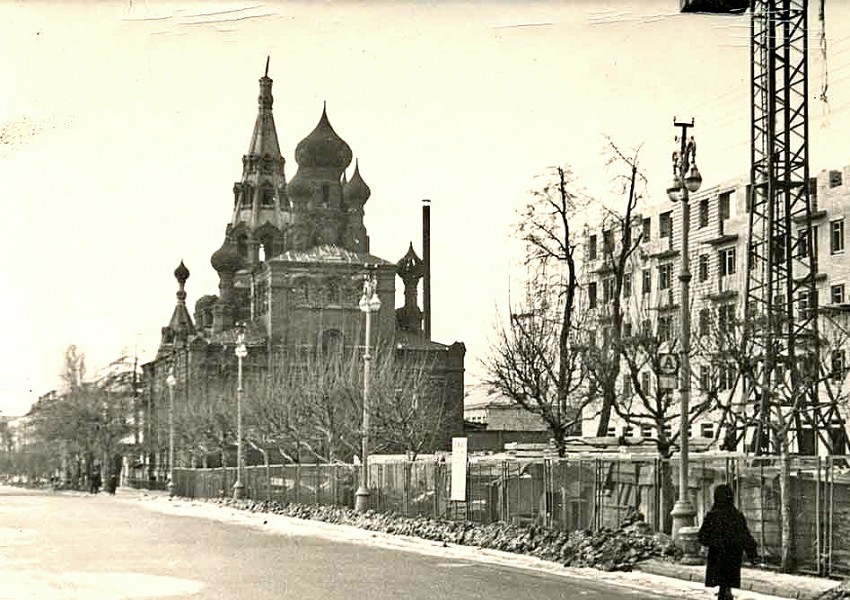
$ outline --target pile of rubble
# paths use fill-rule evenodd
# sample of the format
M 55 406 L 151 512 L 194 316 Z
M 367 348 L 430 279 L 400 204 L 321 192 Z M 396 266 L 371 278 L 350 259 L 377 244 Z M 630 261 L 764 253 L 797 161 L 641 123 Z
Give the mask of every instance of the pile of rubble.
M 484 525 L 467 521 L 455 521 L 425 517 L 406 517 L 391 513 L 379 513 L 371 511 L 359 513 L 347 508 L 289 503 L 284 504 L 273 501 L 257 501 L 218 499 L 213 502 L 240 509 L 351 526 L 391 534 L 404 535 L 448 543 L 465 545 L 529 555 L 575 567 L 591 567 L 609 571 L 628 571 L 637 563 L 650 558 L 675 559 L 679 551 L 668 536 L 661 534 L 651 534 L 639 515 L 625 521 L 623 527 L 617 530 L 605 529 L 564 532 L 531 525 L 515 525 L 499 522 Z

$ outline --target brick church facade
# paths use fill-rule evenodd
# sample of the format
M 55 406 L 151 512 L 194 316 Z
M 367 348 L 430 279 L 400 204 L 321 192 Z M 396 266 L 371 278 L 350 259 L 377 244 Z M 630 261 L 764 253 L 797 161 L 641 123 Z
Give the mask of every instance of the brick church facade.
M 461 343 L 443 344 L 430 340 L 430 317 L 418 307 L 419 280 L 431 274 L 412 246 L 397 263 L 370 254 L 369 238 L 364 222 L 364 207 L 371 194 L 356 162 L 350 177 L 346 174 L 354 158 L 351 148 L 332 128 L 325 108 L 316 127 L 295 147 L 296 174 L 287 181 L 272 111 L 272 83 L 267 69 L 260 81 L 258 114 L 247 153 L 242 158 L 242 177 L 233 187 L 232 213 L 221 246 L 212 253 L 211 264 L 219 276 L 219 294 L 200 296 L 190 315 L 185 287 L 190 271 L 181 263 L 174 275 L 178 283 L 177 302 L 168 325 L 163 328 L 156 359 L 145 365 L 147 417 L 145 431 L 151 465 L 163 463 L 165 405 L 171 392 L 175 406 L 203 407 L 204 398 L 216 395 L 233 398 L 235 419 L 235 384 L 237 325 L 243 324 L 248 356 L 245 360 L 246 374 L 272 370 L 296 350 L 339 348 L 358 354 L 364 345 L 364 314 L 358 306 L 366 273 L 373 275 L 382 308 L 372 315 L 371 340 L 373 347 L 391 349 L 400 360 L 427 365 L 429 380 L 440 383 L 431 387 L 440 394 L 444 416 L 433 449 L 449 448 L 451 437 L 462 433 L 465 346 Z M 396 281 L 404 284 L 404 305 L 395 309 Z M 165 379 L 172 372 L 177 383 L 169 390 Z M 178 452 L 177 464 L 187 462 Z

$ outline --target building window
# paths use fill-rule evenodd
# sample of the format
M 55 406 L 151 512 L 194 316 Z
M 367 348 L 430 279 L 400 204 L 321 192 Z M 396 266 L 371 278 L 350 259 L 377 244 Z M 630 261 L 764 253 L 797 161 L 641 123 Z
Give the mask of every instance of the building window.
M 649 395 L 651 392 L 651 387 L 650 372 L 642 372 L 640 378 L 641 392 L 645 395 Z
M 630 425 L 625 425 L 623 428 L 622 435 L 625 437 L 632 437 L 634 434 L 634 428 Z
M 650 438 L 652 435 L 652 427 L 649 425 L 641 425 L 641 437 L 646 438 Z
M 606 303 L 610 302 L 613 297 L 614 283 L 614 279 L 610 277 L 603 279 L 603 302 Z
M 631 375 L 626 375 L 623 377 L 622 390 L 623 396 L 628 399 L 634 394 L 632 387 Z
M 699 312 L 699 335 L 704 336 L 709 335 L 710 321 L 710 310 L 707 308 L 702 308 Z
M 759 252 L 760 244 L 751 241 L 748 245 L 748 262 L 750 271 L 756 270 L 760 256 Z
M 651 329 L 651 319 L 644 319 L 641 324 L 641 335 L 645 338 L 649 338 L 652 332 Z
M 649 241 L 651 237 L 651 219 L 648 217 L 642 220 L 642 241 Z
M 833 350 L 831 354 L 832 378 L 835 381 L 840 381 L 844 378 L 845 372 L 846 358 L 844 350 Z
M 843 304 L 845 295 L 844 296 L 845 288 L 844 284 L 831 285 L 831 302 L 834 304 Z
M 588 306 L 591 310 L 597 306 L 597 282 L 590 282 L 588 285 Z
M 633 331 L 633 327 L 631 322 L 625 322 L 624 324 L 623 322 L 623 327 L 622 334 L 624 338 L 631 338 L 632 336 Z
M 661 290 L 670 289 L 671 285 L 672 277 L 672 263 L 666 263 L 659 265 L 659 271 L 658 269 L 659 277 L 659 289 Z
M 719 218 L 721 222 L 727 220 L 731 217 L 731 192 L 725 192 L 727 193 L 720 194 L 718 198 L 718 204 Z
M 672 212 L 668 211 L 660 214 L 659 217 L 659 238 L 672 238 Z
M 699 369 L 699 383 L 701 391 L 709 391 L 711 383 L 711 368 L 707 365 L 701 365 Z
M 632 292 L 632 273 L 624 273 L 622 283 L 622 292 L 624 297 L 630 297 Z
M 798 315 L 800 319 L 807 319 L 809 315 L 810 310 L 810 298 L 809 292 L 801 292 L 798 296 Z
M 596 331 L 594 330 L 588 330 L 587 335 L 587 342 L 589 347 L 596 347 Z
M 588 260 L 595 260 L 597 257 L 597 235 L 590 235 L 588 243 Z
M 265 186 L 262 190 L 261 202 L 261 206 L 266 207 L 270 207 L 274 206 L 274 189 L 269 186 Z
M 730 303 L 721 305 L 718 308 L 718 328 L 721 333 L 724 333 L 730 330 L 735 320 L 735 305 Z
M 709 203 L 708 199 L 704 199 L 700 201 L 699 208 L 699 228 L 703 228 L 708 226 L 709 222 Z
M 831 222 L 831 253 L 834 254 L 844 251 L 844 220 L 841 219 Z
M 642 272 L 642 294 L 647 295 L 651 293 L 651 273 L 649 269 L 644 269 Z
M 727 249 L 721 250 L 719 254 L 720 260 L 719 268 L 721 277 L 731 275 L 736 273 L 736 248 L 732 247 Z
M 774 262 L 778 264 L 783 263 L 786 259 L 786 241 L 784 235 L 778 235 L 773 238 L 772 248 L 774 256 Z
M 333 329 L 323 331 L 321 338 L 321 346 L 323 354 L 336 356 L 340 354 L 343 346 L 343 335 L 339 330 Z
M 709 278 L 709 255 L 699 255 L 699 282 L 706 282 Z
M 672 334 L 672 316 L 658 316 L 658 330 L 657 334 L 659 341 L 663 342 L 671 340 Z
M 714 437 L 714 425 L 711 423 L 702 423 L 700 429 L 701 437 L 711 439 Z
M 807 258 L 809 255 L 809 242 L 808 238 L 809 232 L 807 229 L 798 230 L 797 253 L 798 258 Z
M 613 232 L 610 230 L 603 230 L 603 256 L 610 256 L 613 254 L 614 250 Z
M 837 187 L 842 185 L 842 172 L 837 170 L 831 170 L 829 174 L 829 187 L 832 188 Z
M 616 435 L 616 428 L 612 426 L 610 426 L 609 428 L 608 426 L 607 433 L 608 437 L 615 437 Z
M 730 364 L 721 364 L 719 367 L 719 374 L 718 389 L 722 391 L 733 389 L 735 382 L 735 378 L 736 372 L 734 366 Z

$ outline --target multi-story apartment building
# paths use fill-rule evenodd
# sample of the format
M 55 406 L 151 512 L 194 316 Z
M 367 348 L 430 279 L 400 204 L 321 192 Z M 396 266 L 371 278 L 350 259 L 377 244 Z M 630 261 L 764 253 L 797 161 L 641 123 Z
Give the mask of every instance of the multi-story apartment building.
M 748 179 L 743 177 L 691 193 L 689 238 L 692 356 L 692 403 L 700 403 L 708 395 L 721 393 L 734 402 L 746 401 L 743 386 L 733 367 L 722 369 L 709 361 L 711 340 L 732 318 L 743 319 L 747 279 L 748 213 Z M 682 218 L 681 206 L 668 201 L 660 205 L 641 206 L 631 220 L 632 236 L 637 248 L 629 258 L 622 280 L 622 335 L 626 338 L 639 332 L 650 333 L 658 342 L 657 352 L 678 352 Z M 850 165 L 841 170 L 824 171 L 810 180 L 810 190 L 819 326 L 822 335 L 829 339 L 823 362 L 831 367 L 830 387 L 839 404 L 847 396 L 845 348 L 850 342 L 850 261 L 845 221 L 850 217 Z M 621 222 L 612 218 L 584 231 L 582 269 L 582 310 L 591 339 L 602 345 L 610 322 L 615 281 L 614 260 L 621 251 Z M 703 413 L 691 423 L 691 438 L 714 440 L 719 447 L 723 440 L 720 415 L 716 411 Z M 656 434 L 651 425 L 634 426 L 613 414 L 607 434 L 628 437 L 651 437 Z M 621 369 L 618 385 L 618 398 L 628 399 L 635 391 L 628 369 Z M 663 383 L 648 369 L 639 376 L 648 388 Z M 793 449 L 803 453 L 813 451 L 812 439 L 794 441 Z M 595 435 L 598 422 L 590 419 L 583 424 L 583 435 Z M 837 422 L 829 435 L 846 440 L 846 430 Z M 812 300 L 801 297 L 794 300 L 798 311 L 808 310 Z M 795 252 L 805 253 L 809 245 L 797 243 Z M 805 223 L 800 222 L 798 236 L 805 235 Z M 678 428 L 676 420 L 669 420 L 665 427 Z

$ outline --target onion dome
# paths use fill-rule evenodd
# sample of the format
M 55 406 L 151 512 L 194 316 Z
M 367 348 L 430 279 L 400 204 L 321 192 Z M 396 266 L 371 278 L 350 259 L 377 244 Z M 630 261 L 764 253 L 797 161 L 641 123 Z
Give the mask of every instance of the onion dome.
M 370 188 L 363 180 L 359 171 L 359 164 L 356 162 L 355 170 L 351 180 L 344 185 L 343 192 L 346 203 L 362 205 L 367 201 L 371 194 Z
M 195 312 L 196 314 L 209 309 L 217 302 L 218 298 L 217 296 L 208 294 L 201 297 L 196 301 L 195 306 Z
M 190 275 L 189 271 L 182 260 L 180 264 L 174 271 L 174 275 L 178 282 L 182 285 L 186 282 Z
M 415 282 L 424 275 L 424 263 L 418 256 L 414 250 L 411 242 L 407 252 L 396 264 L 396 272 L 405 282 L 409 279 Z
M 241 265 L 241 259 L 235 245 L 227 240 L 221 246 L 211 257 L 211 264 L 217 272 L 228 272 L 232 273 L 238 270 Z
M 299 166 L 310 167 L 334 167 L 340 169 L 344 169 L 348 167 L 352 159 L 353 155 L 349 146 L 334 130 L 329 122 L 325 108 L 318 124 L 312 132 L 297 145 L 295 153 L 296 162 Z
M 286 185 L 287 194 L 291 198 L 307 198 L 312 197 L 314 190 L 314 185 L 308 178 L 304 176 L 300 169 L 296 174 Z

